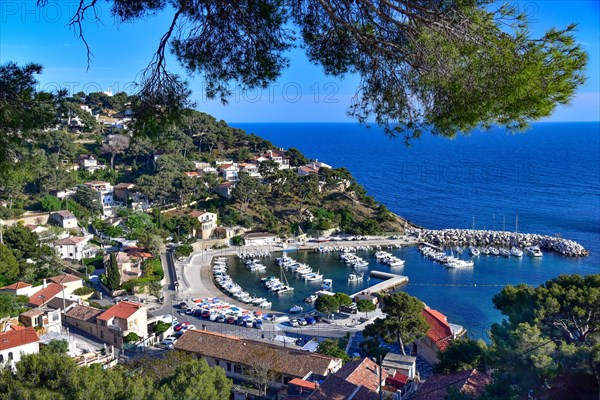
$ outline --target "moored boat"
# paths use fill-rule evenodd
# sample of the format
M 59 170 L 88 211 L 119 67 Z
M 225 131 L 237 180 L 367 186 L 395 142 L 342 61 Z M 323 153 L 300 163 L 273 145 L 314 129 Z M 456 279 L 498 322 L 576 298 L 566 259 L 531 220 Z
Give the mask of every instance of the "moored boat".
M 289 313 L 294 314 L 295 314 L 303 312 L 303 307 L 302 307 L 298 305 L 294 305 L 294 306 L 290 308 Z

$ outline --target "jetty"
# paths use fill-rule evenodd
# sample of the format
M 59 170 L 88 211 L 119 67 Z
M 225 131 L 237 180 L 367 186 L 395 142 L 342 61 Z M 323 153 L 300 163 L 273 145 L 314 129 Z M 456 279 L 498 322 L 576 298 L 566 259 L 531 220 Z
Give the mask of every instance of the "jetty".
M 513 246 L 524 248 L 531 246 L 538 246 L 542 249 L 555 252 L 564 256 L 571 257 L 584 257 L 589 255 L 589 251 L 587 250 L 577 242 L 560 237 L 535 234 L 528 234 L 505 231 L 483 230 L 453 229 L 436 230 L 420 229 L 415 228 L 410 231 L 411 235 L 417 238 L 419 242 L 426 242 L 428 246 L 452 247 L 457 246 L 465 247 L 470 245 L 477 246 L 493 246 L 503 248 L 509 248 Z
M 383 292 L 394 288 L 401 285 L 408 283 L 409 279 L 407 276 L 399 275 L 387 272 L 379 271 L 375 270 L 371 270 L 369 276 L 377 278 L 385 279 L 384 281 L 365 289 L 351 295 L 350 294 L 351 299 L 358 295 L 363 294 L 367 294 L 369 295 Z

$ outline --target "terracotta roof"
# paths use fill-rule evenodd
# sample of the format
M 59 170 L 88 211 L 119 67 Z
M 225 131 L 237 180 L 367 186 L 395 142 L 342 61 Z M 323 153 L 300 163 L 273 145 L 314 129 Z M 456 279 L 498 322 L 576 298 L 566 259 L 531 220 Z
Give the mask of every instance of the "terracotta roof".
M 0 290 L 18 290 L 24 288 L 33 286 L 31 284 L 19 281 L 10 285 L 0 288 Z
M 69 310 L 66 314 L 66 316 L 82 321 L 89 322 L 93 323 L 98 315 L 102 314 L 103 310 L 92 307 L 81 305 L 77 305 Z
M 126 250 L 126 254 L 131 258 L 140 258 L 145 259 L 152 258 L 152 253 L 142 251 L 136 248 L 131 248 Z
M 194 353 L 204 356 L 216 358 L 222 360 L 248 365 L 255 365 L 259 363 L 265 363 L 271 369 L 290 376 L 303 378 L 311 372 L 323 376 L 327 375 L 332 367 L 341 363 L 340 359 L 318 354 L 257 341 L 240 338 L 206 331 L 188 330 L 175 344 L 176 349 Z
M 376 392 L 362 386 L 356 385 L 334 374 L 327 377 L 323 383 L 318 387 L 316 391 L 309 395 L 307 399 L 314 400 L 378 400 L 380 395 Z
M 43 305 L 59 294 L 63 290 L 63 286 L 53 282 L 50 283 L 44 288 L 36 292 L 29 297 L 29 303 L 35 306 L 39 306 Z
M 229 187 L 234 185 L 234 183 L 232 182 L 225 182 L 221 184 L 220 183 L 219 187 Z
M 298 168 L 298 169 L 306 173 L 315 173 L 315 174 L 319 172 L 319 170 L 320 169 L 309 166 L 302 166 Z
M 401 389 L 405 386 L 408 381 L 409 377 L 406 375 L 396 371 L 396 372 L 392 378 L 392 376 L 388 376 L 386 380 L 386 383 L 391 386 L 397 389 Z
M 196 171 L 193 171 L 189 172 L 184 172 L 185 175 L 189 177 L 195 177 L 199 176 L 199 173 Z
M 27 328 L 14 331 L 5 332 L 0 334 L 0 351 L 1 351 L 21 346 L 32 343 L 39 342 L 39 338 L 34 328 L 30 327 L 31 328 Z
M 225 170 L 233 167 L 236 168 L 238 168 L 231 164 L 223 164 L 219 166 L 219 168 Z
M 347 363 L 338 371 L 334 374 L 337 376 L 344 379 L 348 382 L 352 383 L 356 385 L 361 385 L 375 391 L 378 389 L 379 383 L 379 377 L 378 373 L 379 367 L 375 362 L 367 358 L 363 358 L 362 360 L 358 360 Z M 390 375 L 383 369 L 382 380 L 384 380 Z
M 97 317 L 97 319 L 106 321 L 112 318 L 127 319 L 136 312 L 144 306 L 141 304 L 127 301 L 123 301 L 113 306 Z
M 417 400 L 444 400 L 448 391 L 449 387 L 454 387 L 464 394 L 473 397 L 481 395 L 486 385 L 491 384 L 491 376 L 474 369 L 472 370 L 461 371 L 446 375 L 440 374 L 435 374 L 430 377 L 422 384 L 411 398 Z
M 83 279 L 71 274 L 63 274 L 61 275 L 55 276 L 48 278 L 47 279 L 52 282 L 59 284 L 69 283 L 79 281 Z
M 312 390 L 316 389 L 317 385 L 317 383 L 304 380 L 296 378 L 294 378 L 287 383 L 290 385 L 292 385 Z
M 56 214 L 62 217 L 63 218 L 76 218 L 70 211 L 66 210 L 62 210 L 54 213 L 52 214 Z
M 424 308 L 422 313 L 430 327 L 427 333 L 427 337 L 436 344 L 440 351 L 444 351 L 447 347 L 449 343 L 449 339 L 453 338 L 452 331 L 447 321 L 447 317 L 438 311 L 428 308 Z
M 20 314 L 20 316 L 35 317 L 44 314 L 45 311 L 44 311 L 40 309 L 33 309 L 28 311 L 27 311 Z
M 55 245 L 74 245 L 86 240 L 88 238 L 84 237 L 75 236 L 71 236 L 64 239 L 61 239 L 54 242 Z

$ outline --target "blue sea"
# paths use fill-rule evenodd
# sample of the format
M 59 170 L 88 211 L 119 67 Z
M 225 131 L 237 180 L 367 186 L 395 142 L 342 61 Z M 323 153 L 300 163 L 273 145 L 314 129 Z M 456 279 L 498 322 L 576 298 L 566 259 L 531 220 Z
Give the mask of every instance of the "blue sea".
M 500 128 L 458 137 L 452 140 L 426 135 L 406 146 L 402 140 L 388 138 L 377 126 L 367 127 L 352 123 L 238 123 L 233 125 L 271 141 L 274 145 L 285 148 L 296 147 L 308 157 L 339 167 L 346 167 L 371 196 L 394 212 L 421 226 L 429 228 L 462 228 L 491 229 L 558 235 L 578 241 L 590 251 L 590 256 L 579 260 L 547 253 L 538 262 L 524 256 L 523 260 L 480 257 L 472 270 L 451 271 L 423 259 L 414 248 L 398 250 L 407 263 L 401 272 L 411 280 L 404 290 L 447 315 L 450 321 L 464 325 L 474 337 L 485 337 L 492 323 L 501 321 L 502 315 L 493 308 L 492 296 L 500 291 L 501 285 L 524 283 L 538 285 L 561 274 L 585 274 L 600 273 L 600 122 L 579 123 L 537 123 L 526 133 L 512 134 Z M 341 264 L 334 266 L 334 260 L 316 254 L 308 256 L 313 266 L 323 265 L 322 272 L 329 271 L 341 286 L 349 271 Z M 294 297 L 275 301 L 273 307 L 282 309 L 297 302 L 313 288 L 297 286 Z M 352 292 L 352 288 L 340 286 L 336 289 Z

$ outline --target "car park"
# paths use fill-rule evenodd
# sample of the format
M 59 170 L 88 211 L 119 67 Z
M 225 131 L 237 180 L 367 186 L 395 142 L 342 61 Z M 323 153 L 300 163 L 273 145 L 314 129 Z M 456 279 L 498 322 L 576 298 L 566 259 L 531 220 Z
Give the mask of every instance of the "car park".
M 200 318 L 202 314 L 203 310 L 199 309 L 195 309 L 193 313 L 194 316 Z

